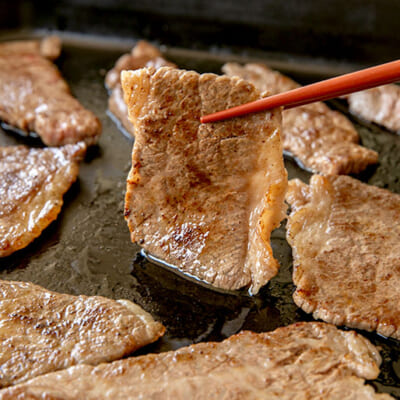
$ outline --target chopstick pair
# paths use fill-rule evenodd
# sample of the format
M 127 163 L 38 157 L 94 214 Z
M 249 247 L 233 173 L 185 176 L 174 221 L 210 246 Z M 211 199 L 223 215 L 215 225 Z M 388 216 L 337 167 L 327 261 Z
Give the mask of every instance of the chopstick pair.
M 326 100 L 355 92 L 390 83 L 396 82 L 400 80 L 400 60 L 396 60 L 388 63 L 329 79 L 265 98 L 248 103 L 201 117 L 201 123 L 215 122 L 226 119 L 245 115 L 251 113 L 263 111 L 276 107 L 282 106 L 286 109 L 308 104 L 313 102 Z

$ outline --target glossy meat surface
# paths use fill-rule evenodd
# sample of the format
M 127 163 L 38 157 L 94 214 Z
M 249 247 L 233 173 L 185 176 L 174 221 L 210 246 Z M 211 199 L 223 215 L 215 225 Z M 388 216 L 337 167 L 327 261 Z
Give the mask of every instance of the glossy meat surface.
M 79 170 L 79 163 L 85 155 L 86 147 L 83 143 L 55 148 L 29 148 L 21 146 L 0 147 L 0 201 L 1 205 L 0 212 L 0 257 L 8 256 L 15 251 L 24 248 L 39 235 L 56 218 L 60 211 L 63 203 L 63 196 L 77 178 Z
M 374 122 L 400 134 L 400 85 L 390 84 L 363 91 L 350 94 L 347 98 L 351 112 L 361 117 L 366 120 Z
M 322 102 L 312 104 L 284 110 L 282 116 L 282 129 L 283 147 L 297 159 L 301 165 L 312 171 L 328 175 L 333 174 L 347 174 L 358 173 L 365 169 L 368 165 L 378 163 L 378 153 L 359 145 L 359 136 L 352 124 L 345 116 L 338 112 L 332 110 Z M 297 83 L 287 77 L 260 64 L 247 64 L 243 66 L 233 63 L 224 64 L 223 71 L 230 76 L 238 76 L 251 82 L 262 92 L 267 91 L 271 94 L 275 94 L 283 92 L 299 87 Z
M 287 225 L 287 239 L 292 247 L 294 262 L 293 281 L 297 288 L 293 296 L 296 304 L 314 317 L 336 324 L 367 330 L 374 330 L 383 335 L 400 339 L 400 224 L 400 195 L 362 183 L 355 179 L 343 176 L 331 177 L 322 177 L 315 174 L 308 185 L 296 180 L 290 181 L 287 199 L 292 208 Z
M 128 110 L 123 98 L 123 94 L 120 79 L 120 74 L 122 70 L 134 70 L 146 67 L 153 67 L 157 69 L 163 66 L 175 67 L 175 65 L 163 58 L 159 49 L 144 40 L 138 42 L 136 46 L 131 51 L 131 53 L 122 55 L 117 61 L 114 67 L 107 73 L 105 83 L 111 90 L 111 92 L 108 103 L 109 110 L 115 115 L 125 129 L 134 137 L 134 128 L 128 117 Z
M 0 281 L 0 388 L 25 381 L 36 376 L 66 368 L 70 366 L 83 363 L 92 365 L 121 358 L 141 347 L 158 339 L 164 332 L 163 326 L 153 320 L 151 316 L 138 306 L 126 300 L 113 300 L 98 296 L 74 296 L 52 292 L 30 283 L 7 281 Z
M 45 375 L 18 386 L 0 392 L 0 399 L 5 399 L 88 400 L 171 399 L 175 400 L 230 399 L 240 400 L 273 399 L 295 399 L 299 400 L 322 399 L 350 400 L 359 399 L 392 399 L 388 394 L 377 394 L 371 386 L 364 384 L 364 379 L 375 379 L 379 372 L 380 356 L 373 345 L 355 332 L 343 332 L 331 325 L 313 322 L 296 324 L 267 333 L 242 332 L 220 343 L 202 343 L 183 348 L 176 351 L 131 358 L 97 366 L 78 366 L 56 373 Z
M 213 74 L 200 75 L 195 72 L 163 67 L 158 70 L 146 69 L 122 72 L 122 82 L 130 118 L 135 127 L 136 137 L 132 155 L 132 167 L 127 180 L 125 212 L 132 239 L 153 255 L 177 267 L 182 271 L 219 288 L 231 290 L 248 287 L 254 294 L 278 272 L 278 262 L 274 259 L 269 241 L 271 231 L 278 226 L 285 214 L 284 197 L 287 185 L 287 174 L 284 168 L 280 135 L 280 110 L 214 124 L 200 124 L 199 116 L 259 98 L 259 92 L 250 84 L 238 78 L 219 77 Z
M 101 124 L 97 117 L 90 111 L 86 109 L 71 95 L 67 84 L 62 77 L 58 69 L 48 58 L 53 58 L 58 55 L 60 45 L 53 39 L 44 39 L 41 43 L 32 41 L 0 44 L 0 119 L 17 128 L 27 133 L 36 132 L 45 144 L 51 146 L 57 146 L 84 141 L 88 146 L 96 143 L 101 131 Z

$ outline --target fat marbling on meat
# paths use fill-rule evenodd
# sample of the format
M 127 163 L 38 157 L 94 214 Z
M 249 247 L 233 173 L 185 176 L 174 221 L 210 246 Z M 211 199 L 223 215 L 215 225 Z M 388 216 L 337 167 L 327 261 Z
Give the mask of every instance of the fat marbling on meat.
M 282 116 L 282 137 L 284 150 L 291 154 L 307 169 L 324 174 L 351 174 L 362 172 L 369 164 L 376 164 L 378 160 L 378 154 L 374 151 L 359 145 L 359 135 L 350 121 L 341 113 L 332 110 L 321 101 L 311 104 L 284 110 Z M 238 76 L 251 82 L 262 92 L 266 91 L 273 95 L 300 87 L 296 82 L 276 71 L 272 70 L 261 64 L 247 64 L 243 66 L 235 63 L 228 63 L 223 66 L 223 71 L 230 76 Z
M 12 126 L 27 133 L 36 132 L 45 144 L 51 146 L 57 146 L 84 141 L 88 146 L 96 143 L 101 132 L 101 124 L 97 117 L 90 111 L 84 108 L 71 94 L 68 86 L 55 65 L 49 60 L 57 57 L 60 51 L 60 43 L 54 36 L 40 41 L 29 41 L 0 43 L 0 119 Z
M 158 339 L 164 332 L 164 327 L 159 323 L 154 321 L 150 315 L 138 306 L 127 300 L 113 300 L 98 296 L 75 296 L 53 292 L 31 283 L 0 280 L 0 387 L 4 387 L 22 382 L 39 375 L 66 368 L 70 366 L 83 363 L 93 365 L 121 358 L 131 353 L 137 349 Z
M 120 80 L 120 74 L 122 70 L 134 70 L 146 67 L 153 67 L 157 69 L 163 66 L 168 66 L 175 67 L 175 65 L 165 59 L 159 49 L 148 42 L 141 39 L 135 46 L 130 53 L 122 55 L 117 61 L 114 67 L 107 73 L 105 81 L 107 86 L 111 91 L 111 92 L 108 102 L 109 109 L 112 113 L 120 122 L 127 132 L 134 136 L 134 128 L 128 117 L 128 110 L 123 98 L 123 93 Z
M 367 330 L 374 330 L 383 335 L 400 339 L 400 195 L 366 184 L 347 176 L 335 176 L 325 177 L 314 175 L 308 185 L 298 180 L 290 180 L 287 200 L 292 209 L 287 222 L 287 240 L 292 247 L 294 264 L 293 279 L 296 289 L 293 296 L 295 303 L 305 311 L 322 320 L 336 324 Z
M 23 146 L 0 147 L 0 257 L 8 256 L 14 252 L 25 247 L 37 237 L 53 221 L 57 218 L 63 203 L 63 196 L 77 178 L 79 170 L 79 163 L 85 155 L 86 145 L 82 142 L 77 144 L 51 148 L 30 148 Z
M 197 344 L 174 351 L 136 357 L 94 367 L 83 365 L 39 377 L 17 386 L 0 391 L 0 399 L 97 400 L 163 399 L 167 400 L 206 399 L 225 400 L 288 399 L 309 400 L 313 399 L 352 400 L 393 399 L 389 395 L 376 393 L 371 385 L 365 385 L 364 379 L 375 379 L 379 375 L 380 356 L 376 348 L 367 340 L 353 331 L 343 332 L 331 325 L 313 322 L 295 324 L 267 333 L 242 332 L 220 343 L 209 342 Z
M 130 118 L 135 128 L 135 140 L 132 156 L 132 167 L 127 180 L 125 212 L 132 239 L 153 255 L 177 267 L 182 271 L 219 288 L 231 290 L 248 287 L 254 294 L 277 273 L 279 265 L 273 256 L 270 241 L 270 234 L 285 216 L 284 198 L 287 185 L 287 174 L 284 168 L 280 135 L 280 111 L 276 110 L 213 124 L 200 124 L 199 116 L 260 98 L 258 90 L 251 84 L 241 79 L 162 67 L 122 72 L 122 83 Z

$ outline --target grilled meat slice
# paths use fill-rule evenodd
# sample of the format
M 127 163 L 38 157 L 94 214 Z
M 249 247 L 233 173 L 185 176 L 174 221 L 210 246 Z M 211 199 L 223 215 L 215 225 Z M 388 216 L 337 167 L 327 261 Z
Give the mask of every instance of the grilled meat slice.
M 123 98 L 123 94 L 120 79 L 120 74 L 122 70 L 134 70 L 146 67 L 153 67 L 157 69 L 163 66 L 175 67 L 175 65 L 163 58 L 159 49 L 144 40 L 138 42 L 136 46 L 132 50 L 130 54 L 125 54 L 120 57 L 113 68 L 106 74 L 106 85 L 111 89 L 111 94 L 108 103 L 109 110 L 113 113 L 127 131 L 129 133 L 134 137 L 134 128 L 128 117 L 128 110 Z
M 55 36 L 49 36 L 39 40 L 26 40 L 22 41 L 0 42 L 0 54 L 4 56 L 12 54 L 16 55 L 25 54 L 29 54 L 40 55 L 50 60 L 54 60 L 58 58 L 61 52 L 61 41 L 59 37 Z
M 59 53 L 60 45 L 54 37 L 37 42 L 32 41 L 0 44 L 0 119 L 9 124 L 27 133 L 33 131 L 37 133 L 45 144 L 51 146 L 57 146 L 85 141 L 88 146 L 96 143 L 101 131 L 101 126 L 100 122 L 91 111 L 87 110 L 71 95 L 67 85 L 56 66 L 46 58 L 54 59 Z
M 219 288 L 231 290 L 249 286 L 252 293 L 256 292 L 278 272 L 278 262 L 274 259 L 269 241 L 271 231 L 278 226 L 285 215 L 284 197 L 287 185 L 287 174 L 284 168 L 280 135 L 280 110 L 212 124 L 200 124 L 199 116 L 259 98 L 259 93 L 253 85 L 238 78 L 220 77 L 213 74 L 200 75 L 195 72 L 163 67 L 158 70 L 148 69 L 122 72 L 122 82 L 130 118 L 135 127 L 136 137 L 132 155 L 132 167 L 127 180 L 125 213 L 133 242 L 137 242 L 153 255 L 177 267 L 182 271 Z
M 383 335 L 400 339 L 400 253 L 400 195 L 372 186 L 365 184 L 347 176 L 325 177 L 314 175 L 309 186 L 297 180 L 290 181 L 287 199 L 292 208 L 287 225 L 287 239 L 293 250 L 294 264 L 293 281 L 297 288 L 293 296 L 296 304 L 308 313 L 313 313 L 314 317 L 336 324 L 367 330 L 374 330 Z
M 15 251 L 24 248 L 38 236 L 56 218 L 60 211 L 63 203 L 63 195 L 77 178 L 79 170 L 79 162 L 84 156 L 87 147 L 83 143 L 56 148 L 32 149 L 22 146 L 0 147 L 0 257 L 8 256 Z
M 311 104 L 282 111 L 282 134 L 284 150 L 290 153 L 299 161 L 301 165 L 313 171 L 328 175 L 333 174 L 345 174 L 358 173 L 364 170 L 368 165 L 378 163 L 378 154 L 374 151 L 358 145 L 359 135 L 349 120 L 340 113 L 331 109 L 321 102 Z M 260 64 L 248 64 L 243 66 L 233 63 L 224 64 L 223 71 L 229 76 L 238 76 L 251 82 L 261 91 L 266 91 L 275 94 L 287 91 L 299 87 L 297 83 L 287 77 Z
M 352 331 L 344 332 L 330 325 L 316 322 L 296 324 L 267 333 L 242 332 L 220 343 L 202 343 L 183 348 L 176 351 L 131 358 L 93 367 L 84 365 L 45 375 L 15 387 L 0 391 L 0 399 L 34 399 L 61 400 L 84 399 L 88 400 L 171 399 L 233 399 L 237 400 L 274 399 L 392 399 L 388 394 L 377 394 L 371 386 L 364 384 L 364 379 L 375 379 L 379 372 L 380 357 L 376 348 L 363 337 Z
M 113 300 L 98 296 L 74 296 L 52 292 L 31 283 L 7 281 L 0 281 L 0 387 L 4 387 L 25 381 L 36 376 L 66 368 L 70 366 L 83 363 L 92 365 L 121 358 L 141 347 L 158 339 L 164 332 L 164 327 L 138 306 L 127 300 Z
M 347 99 L 349 103 L 350 111 L 354 114 L 360 116 L 366 120 L 374 122 L 400 134 L 400 86 L 394 84 L 382 86 L 359 92 L 353 93 L 347 96 Z

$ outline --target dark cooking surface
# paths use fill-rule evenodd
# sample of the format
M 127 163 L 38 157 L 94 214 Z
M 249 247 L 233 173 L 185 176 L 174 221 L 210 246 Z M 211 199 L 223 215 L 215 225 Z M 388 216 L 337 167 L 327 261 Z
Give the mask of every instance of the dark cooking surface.
M 130 242 L 128 229 L 123 217 L 123 203 L 126 177 L 130 167 L 130 159 L 133 140 L 122 134 L 107 114 L 107 93 L 104 87 L 104 74 L 127 47 L 82 37 L 65 45 L 62 57 L 57 63 L 76 97 L 102 120 L 103 133 L 98 147 L 92 148 L 80 169 L 79 180 L 65 196 L 65 203 L 59 218 L 29 247 L 7 258 L 0 259 L 0 279 L 30 281 L 56 291 L 75 294 L 102 295 L 113 298 L 126 298 L 139 304 L 167 327 L 167 335 L 155 344 L 143 349 L 140 353 L 163 351 L 180 347 L 194 342 L 223 339 L 243 329 L 249 329 L 257 332 L 271 330 L 296 321 L 313 319 L 295 306 L 291 297 L 293 286 L 291 282 L 291 251 L 285 239 L 285 231 L 283 227 L 273 232 L 273 249 L 281 265 L 280 273 L 254 298 L 243 292 L 238 294 L 222 294 L 183 278 L 170 271 L 149 262 L 140 253 L 140 249 Z M 362 174 L 361 179 L 372 184 L 400 193 L 400 137 L 351 117 L 359 130 L 364 144 L 380 153 L 380 164 Z M 381 376 L 373 383 L 378 390 L 388 392 L 400 399 L 400 342 L 362 332 L 375 344 L 381 346 L 384 359 Z M 200 72 L 218 72 L 221 65 L 233 57 L 172 50 L 167 51 L 167 57 L 182 68 L 195 69 Z M 281 69 L 304 84 L 344 67 L 334 65 L 306 66 L 288 62 L 281 64 Z M 39 145 L 36 140 L 23 138 L 0 129 L 0 145 L 13 145 L 20 144 Z M 310 175 L 286 159 L 289 178 L 298 177 L 307 180 Z M 346 105 L 336 100 L 332 105 L 347 113 Z

